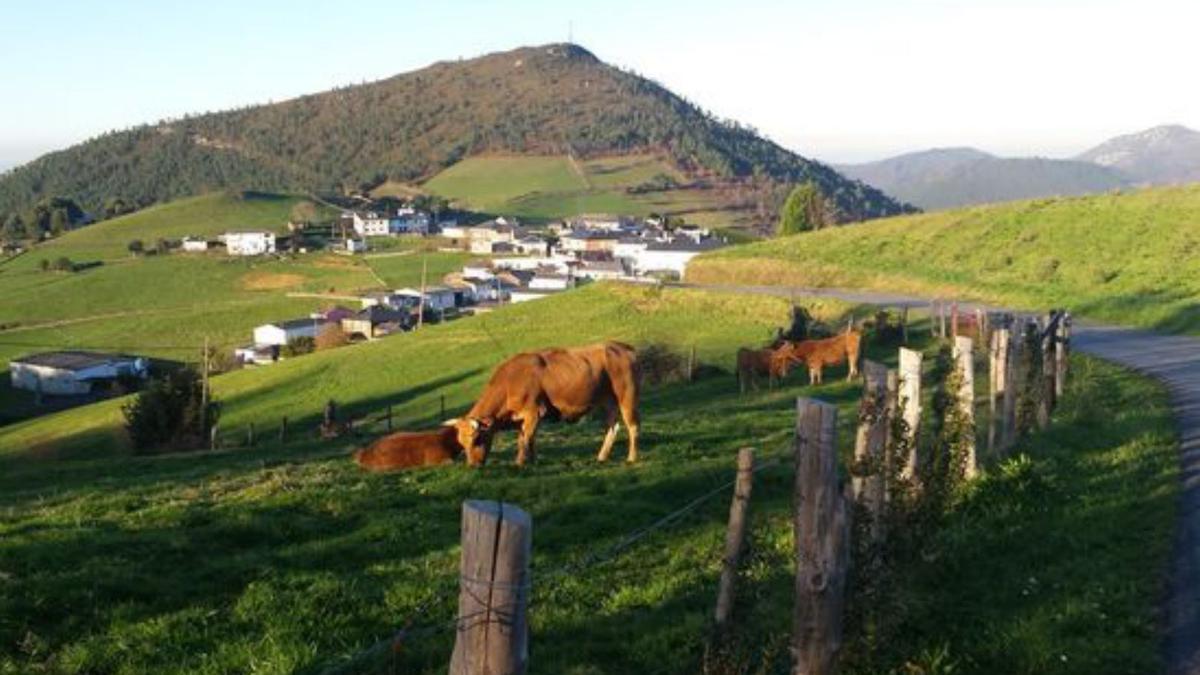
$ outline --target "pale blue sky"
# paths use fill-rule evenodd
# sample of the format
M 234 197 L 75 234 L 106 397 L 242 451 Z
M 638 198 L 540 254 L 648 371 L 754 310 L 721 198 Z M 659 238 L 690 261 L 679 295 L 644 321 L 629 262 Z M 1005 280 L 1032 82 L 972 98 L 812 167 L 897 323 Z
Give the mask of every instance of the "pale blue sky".
M 570 24 L 576 41 L 611 63 L 638 70 L 721 116 L 739 119 L 798 152 L 830 161 L 858 161 L 925 147 L 969 144 L 1003 154 L 1070 155 L 1109 136 L 1171 121 L 1200 128 L 1200 87 L 1195 87 L 1195 27 L 1200 24 L 1200 2 L 1169 0 L 843 0 L 772 2 L 762 0 L 633 2 L 451 2 L 275 0 L 144 0 L 0 0 L 0 167 L 108 130 L 179 115 L 270 101 L 391 75 L 437 61 L 566 39 Z

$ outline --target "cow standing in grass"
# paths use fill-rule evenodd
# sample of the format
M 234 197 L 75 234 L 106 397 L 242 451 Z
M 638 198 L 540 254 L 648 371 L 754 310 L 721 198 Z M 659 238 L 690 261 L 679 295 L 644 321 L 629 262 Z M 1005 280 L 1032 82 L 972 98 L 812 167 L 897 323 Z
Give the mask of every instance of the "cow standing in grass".
M 862 338 L 862 334 L 855 330 L 849 329 L 840 335 L 820 340 L 808 340 L 796 343 L 787 343 L 779 348 L 780 359 L 785 359 L 793 363 L 805 363 L 808 367 L 811 385 L 821 384 L 823 380 L 823 367 L 848 362 L 849 366 L 847 380 L 857 377 Z
M 774 388 L 777 382 L 787 375 L 791 360 L 787 358 L 787 351 L 768 348 L 757 349 L 747 348 L 740 348 L 737 353 L 736 362 L 736 371 L 740 393 L 745 394 L 748 388 L 758 389 L 757 377 L 765 374 L 768 378 L 768 388 Z
M 637 439 L 639 426 L 639 376 L 636 352 L 630 345 L 610 341 L 589 346 L 565 349 L 550 349 L 513 356 L 498 366 L 476 402 L 464 417 L 454 422 L 459 444 L 464 448 L 468 463 L 475 466 L 485 463 L 497 430 L 519 429 L 516 463 L 522 465 L 534 459 L 536 434 L 542 419 L 576 421 L 598 407 L 606 411 L 606 434 L 598 455 L 599 462 L 607 460 L 614 444 L 620 420 L 624 420 L 629 440 L 628 463 L 638 459 Z

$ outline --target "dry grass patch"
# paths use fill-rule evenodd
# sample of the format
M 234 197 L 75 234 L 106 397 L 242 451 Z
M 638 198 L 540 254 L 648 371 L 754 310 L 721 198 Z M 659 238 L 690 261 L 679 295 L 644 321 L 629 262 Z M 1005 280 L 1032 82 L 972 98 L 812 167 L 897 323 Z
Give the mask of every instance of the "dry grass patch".
M 306 280 L 303 276 L 297 274 L 256 271 L 243 275 L 239 281 L 240 288 L 253 291 L 291 289 L 301 286 Z

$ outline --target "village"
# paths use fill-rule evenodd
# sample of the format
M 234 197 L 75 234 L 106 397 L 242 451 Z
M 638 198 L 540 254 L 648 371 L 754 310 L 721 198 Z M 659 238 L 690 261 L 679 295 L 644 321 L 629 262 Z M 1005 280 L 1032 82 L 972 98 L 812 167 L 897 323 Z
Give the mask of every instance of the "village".
M 214 238 L 187 236 L 169 246 L 183 254 L 225 255 L 234 258 L 302 255 L 322 249 L 349 256 L 361 256 L 399 242 L 435 242 L 438 249 L 477 255 L 458 271 L 413 287 L 367 291 L 353 298 L 338 296 L 338 304 L 322 307 L 305 316 L 286 317 L 250 328 L 247 342 L 231 350 L 232 367 L 267 365 L 329 346 L 376 340 L 416 330 L 423 326 L 472 316 L 505 304 L 528 302 L 552 296 L 595 281 L 653 284 L 684 279 L 688 262 L 700 253 L 722 247 L 727 242 L 706 227 L 673 222 L 668 217 L 586 216 L 544 224 L 525 224 L 515 217 L 499 216 L 465 225 L 472 213 L 441 218 L 410 203 L 378 208 L 348 208 L 325 227 L 290 221 L 278 232 L 267 229 L 228 231 Z M 11 387 L 58 399 L 59 408 L 133 390 L 151 374 L 151 359 L 140 355 L 77 350 L 61 350 L 26 355 L 9 361 Z

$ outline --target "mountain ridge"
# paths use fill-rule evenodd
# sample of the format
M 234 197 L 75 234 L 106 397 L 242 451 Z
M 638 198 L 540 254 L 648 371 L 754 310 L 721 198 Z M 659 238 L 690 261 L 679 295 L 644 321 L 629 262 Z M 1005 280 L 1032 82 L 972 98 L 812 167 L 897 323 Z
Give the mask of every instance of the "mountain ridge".
M 1169 184 L 1200 181 L 1200 132 L 1178 124 L 1167 124 L 1111 138 L 1077 155 L 1077 159 L 1122 171 L 1134 181 L 1143 184 Z
M 844 178 L 827 165 L 798 155 L 740 125 L 719 121 L 654 81 L 606 64 L 585 48 L 570 44 L 552 44 L 489 54 L 471 59 L 440 62 L 378 81 L 309 94 L 284 101 L 162 121 L 104 135 L 46 155 L 0 176 L 0 212 L 14 212 L 51 196 L 70 196 L 93 210 L 106 199 L 119 198 L 142 205 L 220 189 L 329 192 L 365 189 L 389 180 L 408 182 L 425 179 L 465 157 L 491 152 L 580 155 L 619 154 L 651 150 L 664 153 L 682 169 L 700 178 L 749 184 L 815 181 L 830 202 L 838 221 L 860 220 L 913 210 L 872 187 Z

